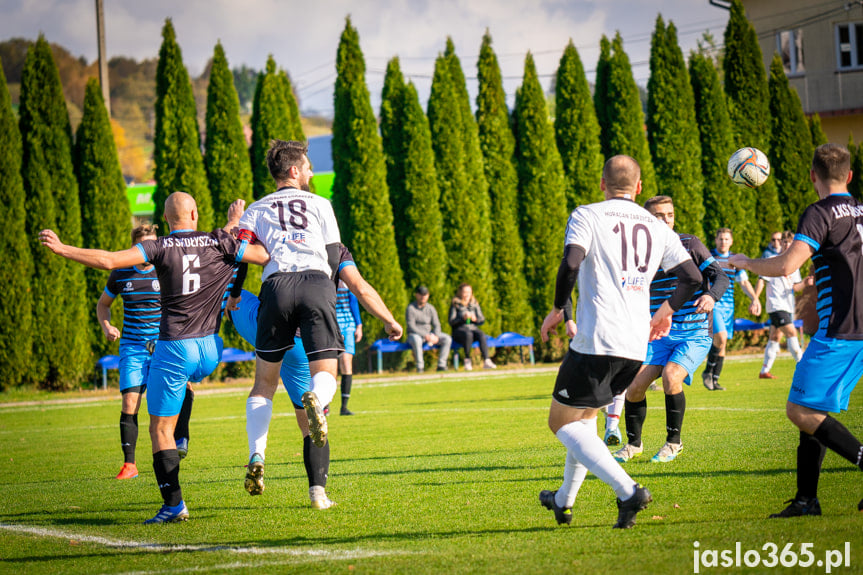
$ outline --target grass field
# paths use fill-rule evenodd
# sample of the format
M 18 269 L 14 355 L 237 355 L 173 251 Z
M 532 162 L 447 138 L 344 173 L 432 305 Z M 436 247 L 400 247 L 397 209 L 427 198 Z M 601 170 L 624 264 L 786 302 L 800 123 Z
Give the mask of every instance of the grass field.
M 573 526 L 556 526 L 552 513 L 539 506 L 537 492 L 559 487 L 565 451 L 545 425 L 555 369 L 418 377 L 356 378 L 351 405 L 356 417 L 330 417 L 332 460 L 328 491 L 339 506 L 322 512 L 309 508 L 301 442 L 286 393 L 276 396 L 267 458 L 265 494 L 251 498 L 242 488 L 247 452 L 245 429 L 245 390 L 208 386 L 196 396 L 190 452 L 181 469 L 184 496 L 192 517 L 184 524 L 141 526 L 161 505 L 151 466 L 149 438 L 143 430 L 138 444 L 139 479 L 114 481 L 122 460 L 118 434 L 119 392 L 88 402 L 22 403 L 25 393 L 0 406 L 0 572 L 7 573 L 283 573 L 295 572 L 436 573 L 574 573 L 578 572 L 693 573 L 695 551 L 755 549 L 766 559 L 768 542 L 800 552 L 800 544 L 811 543 L 816 562 L 830 550 L 851 547 L 850 566 L 833 567 L 832 573 L 863 573 L 863 514 L 856 509 L 863 492 L 863 475 L 846 461 L 828 451 L 819 491 L 824 515 L 819 518 L 768 520 L 794 494 L 797 433 L 783 415 L 793 364 L 789 358 L 777 361 L 775 382 L 757 380 L 760 357 L 726 362 L 723 380 L 727 392 L 709 392 L 699 383 L 687 390 L 687 414 L 683 430 L 684 452 L 670 464 L 646 462 L 664 441 L 664 403 L 661 392 L 649 392 L 644 457 L 625 465 L 633 476 L 651 489 L 655 500 L 629 532 L 610 529 L 617 516 L 613 491 L 591 475 L 584 483 L 575 506 Z M 702 567 L 700 573 L 777 572 L 826 572 L 826 567 L 781 567 Z M 863 435 L 863 390 L 858 389 L 842 421 L 859 437 Z

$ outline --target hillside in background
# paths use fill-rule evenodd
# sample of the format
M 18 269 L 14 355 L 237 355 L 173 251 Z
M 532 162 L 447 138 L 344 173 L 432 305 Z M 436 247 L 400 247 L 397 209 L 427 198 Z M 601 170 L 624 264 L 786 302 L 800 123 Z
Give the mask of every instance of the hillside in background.
M 156 57 L 139 61 L 121 55 L 109 59 L 109 73 L 111 112 L 122 168 L 125 176 L 136 181 L 143 181 L 152 178 L 152 147 L 154 124 L 154 105 L 156 97 L 155 75 L 158 62 Z M 90 77 L 98 77 L 98 63 L 89 62 L 82 56 L 76 57 L 63 47 L 52 43 L 53 56 L 58 67 L 72 127 L 74 132 L 81 120 L 86 82 Z M 20 91 L 20 81 L 27 50 L 35 41 L 19 38 L 0 42 L 0 58 L 7 80 L 13 106 L 17 110 Z M 243 114 L 242 120 L 248 134 L 249 117 L 258 71 L 244 65 L 232 70 Z M 204 138 L 204 121 L 210 66 L 209 61 L 200 76 L 192 79 L 200 130 Z M 329 133 L 331 129 L 331 119 L 313 117 L 301 119 L 306 137 Z

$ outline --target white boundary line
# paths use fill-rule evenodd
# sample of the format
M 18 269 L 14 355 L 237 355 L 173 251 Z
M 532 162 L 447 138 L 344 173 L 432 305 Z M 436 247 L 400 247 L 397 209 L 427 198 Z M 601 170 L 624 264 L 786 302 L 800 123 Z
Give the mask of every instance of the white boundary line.
M 323 549 L 294 549 L 286 547 L 244 547 L 220 545 L 202 545 L 168 544 L 149 542 L 122 540 L 55 529 L 13 524 L 0 524 L 0 529 L 17 534 L 24 534 L 42 537 L 65 539 L 78 542 L 91 543 L 115 549 L 163 553 L 168 552 L 227 552 L 252 555 L 285 555 L 294 557 L 333 560 L 341 560 L 396 555 L 414 554 L 414 552 L 401 550 L 391 551 L 379 551 L 358 549 L 339 551 Z

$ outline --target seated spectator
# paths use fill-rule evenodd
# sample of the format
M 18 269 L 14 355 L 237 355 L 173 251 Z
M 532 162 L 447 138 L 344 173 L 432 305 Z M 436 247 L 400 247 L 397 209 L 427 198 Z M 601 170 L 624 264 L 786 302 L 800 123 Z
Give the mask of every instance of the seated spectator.
M 479 327 L 486 321 L 479 304 L 473 295 L 472 286 L 466 283 L 460 285 L 452 300 L 448 319 L 453 331 L 452 338 L 465 348 L 465 369 L 468 371 L 472 370 L 472 363 L 470 359 L 470 354 L 474 340 L 478 340 L 484 362 L 482 366 L 486 369 L 495 369 L 496 365 L 490 360 L 487 342 L 487 336 Z
M 442 332 L 438 314 L 435 307 L 429 303 L 430 292 L 426 286 L 420 284 L 414 294 L 415 300 L 407 306 L 406 315 L 407 342 L 410 346 L 414 354 L 418 373 L 424 372 L 423 344 L 435 345 L 440 344 L 437 371 L 445 371 L 452 341 L 451 336 Z

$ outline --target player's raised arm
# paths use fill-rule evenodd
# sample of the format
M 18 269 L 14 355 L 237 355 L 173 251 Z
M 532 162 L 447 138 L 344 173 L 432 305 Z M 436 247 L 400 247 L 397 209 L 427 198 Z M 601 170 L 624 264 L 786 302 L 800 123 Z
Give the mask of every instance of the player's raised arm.
M 734 254 L 729 259 L 729 263 L 737 268 L 748 270 L 761 276 L 772 277 L 778 277 L 788 275 L 802 266 L 815 252 L 811 245 L 803 241 L 795 239 L 789 248 L 777 256 L 764 259 L 751 259 L 741 254 Z
M 342 268 L 338 273 L 341 280 L 345 282 L 349 289 L 357 298 L 362 305 L 366 309 L 385 324 L 385 330 L 392 341 L 400 339 L 403 332 L 402 326 L 396 321 L 378 293 L 361 275 L 358 269 L 353 264 Z
M 136 247 L 114 252 L 102 250 L 80 248 L 63 244 L 52 230 L 47 229 L 41 231 L 39 236 L 42 244 L 56 254 L 67 259 L 80 263 L 93 268 L 107 270 L 133 266 L 145 263 L 146 259 L 144 253 Z

